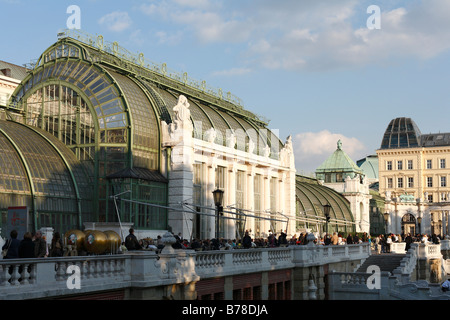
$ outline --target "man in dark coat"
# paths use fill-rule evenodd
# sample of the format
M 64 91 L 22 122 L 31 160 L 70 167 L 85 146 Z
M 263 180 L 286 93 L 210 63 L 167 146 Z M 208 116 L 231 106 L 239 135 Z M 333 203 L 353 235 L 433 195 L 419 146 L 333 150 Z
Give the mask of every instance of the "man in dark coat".
M 18 233 L 16 230 L 11 230 L 10 235 L 11 239 L 6 242 L 2 248 L 2 250 L 4 250 L 8 248 L 7 255 L 3 258 L 6 259 L 15 259 L 19 258 L 19 254 L 18 249 L 21 241 L 17 239 Z
M 350 233 L 347 237 L 346 242 L 348 244 L 353 244 L 353 238 L 351 234 Z
M 30 232 L 26 232 L 24 235 L 24 239 L 20 242 L 19 249 L 18 247 L 19 258 L 34 258 L 35 256 L 35 245 L 32 239 L 32 236 Z
M 137 250 L 141 249 L 141 247 L 135 235 L 134 234 L 134 229 L 132 228 L 129 229 L 129 234 L 125 239 L 125 245 L 127 249 L 127 250 L 131 251 L 133 250 Z
M 44 257 L 47 255 L 47 245 L 46 241 L 42 238 L 42 234 L 41 231 L 37 231 L 35 235 L 35 241 L 34 239 L 35 247 L 35 257 L 39 258 Z
M 251 248 L 251 245 L 252 241 L 248 231 L 246 231 L 244 236 L 243 239 L 243 244 L 244 248 L 249 249 L 247 248 Z
M 408 251 L 410 249 L 411 245 L 412 241 L 413 243 L 413 238 L 412 238 L 410 233 L 408 233 L 407 237 L 405 239 L 406 246 L 405 247 L 405 251 Z

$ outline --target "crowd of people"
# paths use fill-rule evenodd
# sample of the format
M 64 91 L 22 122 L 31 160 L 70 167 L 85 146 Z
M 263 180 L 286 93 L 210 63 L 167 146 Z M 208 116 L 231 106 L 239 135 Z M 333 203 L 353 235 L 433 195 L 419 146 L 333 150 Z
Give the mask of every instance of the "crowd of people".
M 433 234 L 430 236 L 426 234 L 419 234 L 411 235 L 410 233 L 401 235 L 399 234 L 392 234 L 380 235 L 372 241 L 372 247 L 378 254 L 391 252 L 391 245 L 394 243 L 399 243 L 403 242 L 406 243 L 405 247 L 405 251 L 408 251 L 410 248 L 412 243 L 417 242 L 427 244 L 439 244 L 442 239 L 440 235 Z
M 252 238 L 248 229 L 242 238 L 234 239 L 215 238 L 211 239 L 202 239 L 194 238 L 190 240 L 184 239 L 180 233 L 174 236 L 176 241 L 171 245 L 175 249 L 188 249 L 200 251 L 219 250 L 284 247 L 296 245 L 306 245 L 311 242 L 315 245 L 345 245 L 365 243 L 370 243 L 372 249 L 379 254 L 391 252 L 391 243 L 406 242 L 405 251 L 409 250 L 411 243 L 418 242 L 436 244 L 440 243 L 440 237 L 434 234 L 430 236 L 419 234 L 413 235 L 409 234 L 405 235 L 390 234 L 373 237 L 365 232 L 361 234 L 353 233 L 344 234 L 339 232 L 326 233 L 321 236 L 317 232 L 313 233 L 303 232 L 288 238 L 287 233 L 282 231 L 278 234 L 269 230 L 269 237 L 256 237 Z M 48 245 L 40 230 L 33 234 L 26 232 L 21 240 L 17 239 L 18 235 L 17 230 L 12 230 L 9 238 L 2 247 L 3 259 L 31 258 L 52 257 L 64 256 L 64 248 L 60 233 L 54 232 L 51 245 Z M 123 251 L 127 251 L 147 249 L 156 251 L 160 251 L 166 246 L 159 234 L 156 239 L 146 238 L 138 240 L 134 233 L 134 229 L 130 229 L 128 235 L 122 245 Z
M 57 232 L 54 233 L 50 246 L 48 246 L 45 238 L 40 231 L 34 233 L 26 232 L 21 240 L 17 239 L 18 235 L 17 229 L 10 232 L 10 237 L 2 247 L 3 259 L 33 258 L 54 257 L 63 256 L 63 243 L 60 234 Z
M 215 250 L 247 249 L 250 248 L 265 248 L 284 247 L 296 245 L 306 245 L 311 242 L 316 245 L 349 245 L 354 244 L 369 243 L 372 250 L 380 254 L 391 252 L 391 244 L 402 242 L 406 243 L 405 250 L 409 250 L 411 243 L 418 242 L 433 244 L 440 244 L 441 237 L 434 234 L 430 236 L 418 234 L 414 235 L 409 234 L 405 235 L 391 234 L 372 236 L 366 232 L 362 233 L 352 233 L 344 234 L 339 232 L 335 232 L 331 234 L 326 233 L 321 236 L 317 232 L 313 233 L 314 237 L 308 236 L 312 233 L 304 232 L 300 233 L 298 237 L 295 233 L 292 237 L 288 238 L 287 233 L 282 231 L 278 234 L 269 232 L 269 237 L 250 237 L 249 231 L 246 231 L 244 236 L 240 239 L 226 239 L 222 238 L 216 239 L 202 239 L 194 238 L 191 240 L 185 239 L 179 234 L 175 236 L 176 242 L 171 246 L 175 249 L 188 249 L 200 251 Z M 129 248 L 128 250 L 147 249 L 158 251 L 162 250 L 165 246 L 160 235 L 155 239 L 148 238 L 140 240 L 133 240 L 137 245 Z
M 287 233 L 282 230 L 279 234 L 270 232 L 268 237 L 256 237 L 252 238 L 248 229 L 242 238 L 234 239 L 217 238 L 209 239 L 203 239 L 193 238 L 192 240 L 184 239 L 181 234 L 175 236 L 176 242 L 171 246 L 175 249 L 188 249 L 200 251 L 215 250 L 247 249 L 252 248 L 265 248 L 284 247 L 296 245 L 306 245 L 311 242 L 316 245 L 333 245 L 356 244 L 370 241 L 370 237 L 366 232 L 360 236 L 357 234 L 349 234 L 345 237 L 338 233 L 330 234 L 326 234 L 320 237 L 318 233 L 312 233 L 315 237 L 310 237 L 311 233 L 303 232 L 298 235 L 296 234 L 288 238 Z M 160 235 L 155 239 L 148 238 L 137 240 L 134 236 L 133 240 L 125 241 L 123 245 L 129 250 L 151 249 L 157 251 L 165 248 Z M 132 234 L 132 228 L 129 233 Z

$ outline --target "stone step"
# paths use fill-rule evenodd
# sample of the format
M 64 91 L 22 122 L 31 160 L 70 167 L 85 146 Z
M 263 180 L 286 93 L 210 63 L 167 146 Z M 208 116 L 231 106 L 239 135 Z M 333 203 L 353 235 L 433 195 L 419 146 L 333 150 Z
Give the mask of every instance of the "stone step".
M 380 271 L 386 271 L 391 272 L 399 266 L 401 261 L 405 256 L 405 254 L 391 254 L 387 255 L 372 255 L 367 259 L 365 261 L 358 269 L 356 272 L 366 272 L 368 267 L 371 265 L 376 265 L 380 267 Z

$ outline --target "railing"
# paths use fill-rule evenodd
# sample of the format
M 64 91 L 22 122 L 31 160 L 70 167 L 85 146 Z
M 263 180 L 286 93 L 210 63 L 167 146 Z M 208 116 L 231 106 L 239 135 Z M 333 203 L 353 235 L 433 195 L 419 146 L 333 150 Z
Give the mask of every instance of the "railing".
M 0 260 L 0 299 L 33 299 L 86 293 L 137 287 L 151 287 L 196 281 L 207 278 L 270 271 L 325 264 L 352 259 L 357 260 L 367 258 L 370 253 L 370 248 L 368 244 L 342 246 L 293 246 L 282 248 L 267 248 L 211 251 L 175 250 L 164 251 L 159 254 L 147 251 L 140 251 L 117 255 L 5 260 Z
M 441 245 L 447 247 L 448 243 L 443 241 L 442 243 L 437 245 L 431 244 L 413 243 L 398 267 L 393 272 L 367 273 L 350 273 L 336 272 L 332 271 L 328 276 L 329 292 L 329 299 L 350 300 L 356 300 L 360 299 L 369 300 L 387 300 L 422 299 L 426 300 L 441 299 L 450 300 L 450 294 L 441 291 L 439 284 L 432 284 L 422 280 L 412 282 L 410 275 L 413 273 L 419 259 L 438 259 L 442 258 L 441 251 Z M 444 270 L 450 270 L 450 267 L 447 269 L 446 261 L 444 261 Z M 377 281 L 377 286 L 374 286 L 373 280 Z
M 420 281 L 404 283 L 398 281 L 397 277 L 391 276 L 389 272 L 381 272 L 378 279 L 379 288 L 374 287 L 372 280 L 373 275 L 366 273 L 355 273 L 353 274 L 334 272 L 329 275 L 329 286 L 334 289 L 329 291 L 329 300 L 450 300 L 450 293 L 444 293 L 440 288 L 439 284 L 431 284 L 425 281 Z
M 362 244 L 352 245 L 340 245 L 318 246 L 298 246 L 294 252 L 294 262 L 296 266 L 306 267 L 309 266 L 320 265 L 342 261 L 351 259 L 354 260 L 364 259 L 370 256 L 370 246 L 367 242 Z
M 130 280 L 128 271 L 129 267 L 129 259 L 124 255 L 116 255 L 112 256 L 84 257 L 45 258 L 35 259 L 22 259 L 0 260 L 0 291 L 2 299 L 24 299 L 58 295 L 61 294 L 71 294 L 75 288 L 69 282 L 73 273 L 78 278 L 78 282 L 82 285 L 79 291 L 80 293 L 89 292 L 102 288 L 103 290 L 114 289 L 127 286 L 127 282 Z M 80 272 L 72 272 L 75 270 Z

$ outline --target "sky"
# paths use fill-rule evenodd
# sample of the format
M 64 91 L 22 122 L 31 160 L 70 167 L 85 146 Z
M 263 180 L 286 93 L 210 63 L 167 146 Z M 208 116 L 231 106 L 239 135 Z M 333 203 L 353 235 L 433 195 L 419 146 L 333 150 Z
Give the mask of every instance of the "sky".
M 380 146 L 383 134 L 390 121 L 397 117 L 411 117 L 423 133 L 450 132 L 449 114 L 450 54 L 450 0 L 387 0 L 381 1 L 369 0 L 208 0 L 116 1 L 96 0 L 72 1 L 0 0 L 0 13 L 2 25 L 8 27 L 3 31 L 0 47 L 0 60 L 22 65 L 38 58 L 44 50 L 57 41 L 57 33 L 73 25 L 74 12 L 67 9 L 72 5 L 78 6 L 81 31 L 94 35 L 102 35 L 106 41 L 117 42 L 129 51 L 137 54 L 142 52 L 148 60 L 158 63 L 166 63 L 171 70 L 188 73 L 189 77 L 200 81 L 205 80 L 209 86 L 229 91 L 243 101 L 244 108 L 270 120 L 269 127 L 284 141 L 291 134 L 293 142 L 297 172 L 309 175 L 334 152 L 338 139 L 342 140 L 342 149 L 355 161 L 375 153 Z M 369 10 L 374 6 L 380 11 Z

